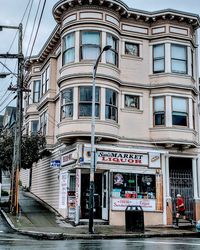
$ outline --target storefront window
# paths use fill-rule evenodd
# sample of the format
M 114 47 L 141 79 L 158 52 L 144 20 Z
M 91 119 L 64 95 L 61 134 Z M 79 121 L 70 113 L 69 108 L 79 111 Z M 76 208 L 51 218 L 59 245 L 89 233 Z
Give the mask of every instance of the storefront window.
M 124 173 L 113 173 L 113 188 L 112 197 L 119 198 L 128 198 L 149 199 L 155 199 L 156 197 L 156 192 L 155 175 L 140 174 Z

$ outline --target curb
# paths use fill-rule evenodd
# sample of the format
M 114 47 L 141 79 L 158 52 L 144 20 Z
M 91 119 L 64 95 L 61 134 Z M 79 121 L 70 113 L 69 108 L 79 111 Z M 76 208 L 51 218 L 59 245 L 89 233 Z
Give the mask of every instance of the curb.
M 10 219 L 5 212 L 1 208 L 0 211 L 12 229 L 20 234 L 30 236 L 38 239 L 49 240 L 64 240 L 69 239 L 67 240 L 84 239 L 118 239 L 139 238 L 143 238 L 164 237 L 183 237 L 185 236 L 190 237 L 199 236 L 200 234 L 197 232 L 185 232 L 169 233 L 140 233 L 136 233 L 116 234 L 87 234 L 89 233 L 83 234 L 76 234 L 56 233 L 43 232 L 29 231 L 23 230 L 16 228 Z

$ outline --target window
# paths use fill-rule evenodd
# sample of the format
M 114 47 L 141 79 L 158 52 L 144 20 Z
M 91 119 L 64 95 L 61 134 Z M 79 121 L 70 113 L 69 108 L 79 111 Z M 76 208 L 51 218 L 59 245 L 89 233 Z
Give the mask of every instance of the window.
M 192 49 L 191 52 L 191 74 L 194 78 L 194 53 Z
M 171 62 L 172 72 L 175 73 L 179 73 L 186 74 L 187 72 L 187 47 L 185 46 L 174 44 L 172 44 L 171 47 Z
M 48 91 L 49 85 L 49 68 L 48 66 L 44 72 L 43 71 L 42 78 L 42 95 L 43 95 Z
M 154 125 L 165 125 L 165 101 L 164 97 L 155 97 L 154 100 Z
M 106 119 L 110 119 L 116 121 L 118 120 L 118 116 L 117 99 L 117 92 L 114 91 L 110 89 L 106 89 L 106 104 L 105 115 Z
M 139 44 L 125 42 L 125 54 L 135 56 L 139 56 Z
M 34 81 L 33 84 L 33 103 L 38 103 L 40 98 L 40 80 L 36 80 L 38 81 Z
M 155 175 L 140 174 L 126 173 L 119 173 L 115 172 L 117 173 L 113 173 L 113 188 L 112 197 L 123 198 L 129 198 L 148 199 L 155 199 L 156 197 L 156 192 Z
M 100 53 L 100 32 L 96 31 L 83 31 L 81 34 L 81 59 L 84 60 L 96 60 L 97 58 Z
M 113 64 L 117 66 L 118 66 L 118 40 L 112 35 L 111 34 L 107 34 L 107 45 L 111 45 L 112 46 L 110 50 L 106 51 L 106 62 L 109 63 Z
M 79 90 L 79 117 L 85 117 L 92 116 L 92 87 L 88 86 L 81 86 Z M 99 87 L 96 87 L 95 100 L 95 116 L 98 117 L 99 117 Z
M 73 117 L 73 88 L 69 88 L 65 90 L 61 93 L 61 119 L 72 117 Z
M 160 44 L 158 45 L 154 45 L 153 48 L 153 73 L 160 73 L 165 71 L 165 53 L 164 48 L 165 50 L 164 44 Z
M 75 34 L 73 33 L 71 33 L 67 35 L 63 38 L 63 65 L 68 64 L 66 63 L 74 62 L 75 58 Z
M 183 98 L 176 97 L 172 97 L 172 125 L 188 126 L 187 125 L 187 121 L 188 115 L 187 108 L 188 104 L 187 99 Z
M 46 135 L 47 131 L 47 111 L 43 112 L 43 113 L 40 117 L 40 131 L 42 135 Z
M 36 135 L 38 133 L 38 129 L 39 121 L 37 120 L 33 121 L 31 121 L 31 134 Z
M 129 95 L 125 95 L 125 101 L 124 106 L 127 108 L 132 108 L 139 109 L 139 96 Z

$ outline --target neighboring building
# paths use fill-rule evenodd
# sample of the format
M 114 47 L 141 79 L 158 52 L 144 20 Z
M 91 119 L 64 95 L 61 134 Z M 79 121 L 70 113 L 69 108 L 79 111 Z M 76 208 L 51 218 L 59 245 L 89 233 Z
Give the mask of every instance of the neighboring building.
M 3 128 L 2 129 L 2 133 L 5 135 L 14 135 L 15 128 L 16 116 L 16 107 L 11 106 L 7 106 L 4 113 L 3 118 L 2 124 Z
M 145 213 L 145 225 L 172 224 L 172 216 L 175 212 L 175 195 L 180 192 L 185 199 L 187 214 L 195 219 L 200 219 L 200 185 L 199 134 L 198 97 L 197 30 L 199 26 L 199 15 L 169 9 L 153 12 L 131 9 L 119 0 L 61 0 L 53 7 L 53 15 L 58 24 L 39 54 L 26 62 L 28 88 L 32 90 L 25 95 L 25 116 L 24 125 L 28 134 L 39 131 L 46 136 L 48 148 L 52 150 L 52 157 L 44 159 L 35 164 L 30 177 L 29 171 L 21 171 L 22 183 L 41 199 L 57 210 L 62 216 L 77 220 L 83 218 L 88 218 L 89 179 L 90 165 L 91 106 L 92 100 L 92 69 L 97 56 L 105 45 L 111 45 L 112 49 L 104 53 L 98 67 L 96 81 L 96 136 L 97 164 L 95 174 L 95 218 L 106 220 L 112 225 L 125 225 L 125 209 L 127 205 L 141 205 Z M 61 162 L 61 168 L 55 168 L 56 160 Z

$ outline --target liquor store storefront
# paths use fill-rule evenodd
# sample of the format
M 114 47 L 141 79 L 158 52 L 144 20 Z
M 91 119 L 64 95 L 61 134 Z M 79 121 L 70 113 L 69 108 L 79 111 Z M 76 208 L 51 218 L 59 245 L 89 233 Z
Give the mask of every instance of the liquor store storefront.
M 119 148 L 115 149 L 105 148 L 97 148 L 96 153 L 95 187 L 94 194 L 94 218 L 108 220 L 110 225 L 125 225 L 125 210 L 127 206 L 136 205 L 143 207 L 145 218 L 145 224 L 157 225 L 158 224 L 163 224 L 163 179 L 161 161 L 161 152 L 154 151 L 146 153 L 141 151 Z M 88 219 L 89 191 L 90 155 L 90 147 L 83 145 L 81 151 L 79 147 L 79 158 L 76 167 L 68 171 L 69 176 L 74 175 L 75 180 L 72 181 L 75 183 L 74 190 L 68 190 L 68 196 L 74 191 L 74 219 L 78 224 L 80 219 Z M 73 185 L 69 183 L 71 188 Z M 68 197 L 68 201 L 72 198 Z

